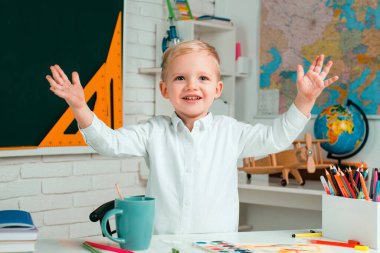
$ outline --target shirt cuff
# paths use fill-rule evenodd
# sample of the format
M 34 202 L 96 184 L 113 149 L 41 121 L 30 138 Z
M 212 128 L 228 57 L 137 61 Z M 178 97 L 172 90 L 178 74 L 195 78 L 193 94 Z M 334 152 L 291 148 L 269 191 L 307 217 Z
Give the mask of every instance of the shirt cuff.
M 290 122 L 292 122 L 292 126 L 293 125 L 297 128 L 304 128 L 304 127 L 309 120 L 310 120 L 311 116 L 307 117 L 296 107 L 294 103 L 293 102 L 288 110 L 287 115 L 287 116 Z
M 96 115 L 95 113 L 93 119 L 92 124 L 85 128 L 80 128 L 78 124 L 78 127 L 79 129 L 86 143 L 87 143 L 87 140 L 92 138 L 93 136 L 97 136 L 101 128 L 101 122 Z

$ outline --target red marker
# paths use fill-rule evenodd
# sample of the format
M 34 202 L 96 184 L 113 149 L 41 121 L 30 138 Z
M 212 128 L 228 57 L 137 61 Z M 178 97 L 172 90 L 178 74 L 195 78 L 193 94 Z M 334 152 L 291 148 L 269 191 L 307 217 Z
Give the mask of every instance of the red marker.
M 360 243 L 356 241 L 350 240 L 346 243 L 340 242 L 331 241 L 319 240 L 309 240 L 309 243 L 316 244 L 327 245 L 331 246 L 335 246 L 344 247 L 353 248 L 357 250 L 367 251 L 368 249 L 368 247 L 360 244 Z
M 135 253 L 132 251 L 119 248 L 113 247 L 106 245 L 101 244 L 88 241 L 85 241 L 85 243 L 93 247 L 106 250 L 109 251 L 120 253 Z

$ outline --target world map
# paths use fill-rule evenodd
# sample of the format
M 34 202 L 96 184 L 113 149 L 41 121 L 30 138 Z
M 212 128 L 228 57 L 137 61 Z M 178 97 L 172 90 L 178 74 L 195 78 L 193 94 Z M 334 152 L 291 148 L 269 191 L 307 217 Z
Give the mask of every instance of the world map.
M 296 68 L 298 64 L 304 65 L 305 73 L 317 55 L 324 54 L 326 62 L 331 59 L 334 64 L 330 72 L 331 76 L 338 75 L 340 79 L 325 90 L 318 99 L 311 114 L 319 114 L 325 107 L 336 104 L 345 104 L 348 98 L 360 106 L 367 115 L 380 115 L 380 0 L 309 0 L 305 1 L 289 0 L 261 0 L 260 64 L 260 89 L 279 89 L 279 113 L 285 112 L 293 101 L 297 93 L 296 82 Z

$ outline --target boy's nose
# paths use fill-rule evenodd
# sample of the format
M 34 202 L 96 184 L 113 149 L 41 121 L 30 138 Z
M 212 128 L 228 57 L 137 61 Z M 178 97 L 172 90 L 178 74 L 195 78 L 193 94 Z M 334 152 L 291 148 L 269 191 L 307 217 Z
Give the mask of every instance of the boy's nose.
M 198 87 L 197 82 L 196 80 L 189 80 L 187 83 L 186 88 L 189 89 L 196 89 Z

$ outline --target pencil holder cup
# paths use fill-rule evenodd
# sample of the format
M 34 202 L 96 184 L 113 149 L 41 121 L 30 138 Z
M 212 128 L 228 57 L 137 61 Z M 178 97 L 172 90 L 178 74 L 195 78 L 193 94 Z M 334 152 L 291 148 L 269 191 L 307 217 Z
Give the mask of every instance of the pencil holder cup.
M 323 236 L 329 238 L 342 241 L 355 240 L 373 249 L 380 249 L 380 203 L 378 202 L 367 201 L 362 199 L 356 199 L 334 196 L 324 194 L 322 197 L 322 226 Z
M 101 226 L 102 231 L 106 237 L 113 241 L 118 243 L 122 249 L 135 250 L 145 250 L 149 248 L 153 233 L 153 229 L 155 208 L 155 199 L 151 197 L 138 196 L 134 197 L 129 197 L 122 199 L 115 199 L 115 207 L 107 212 L 102 219 Z M 107 229 L 107 221 L 115 214 L 117 238 L 112 236 Z

